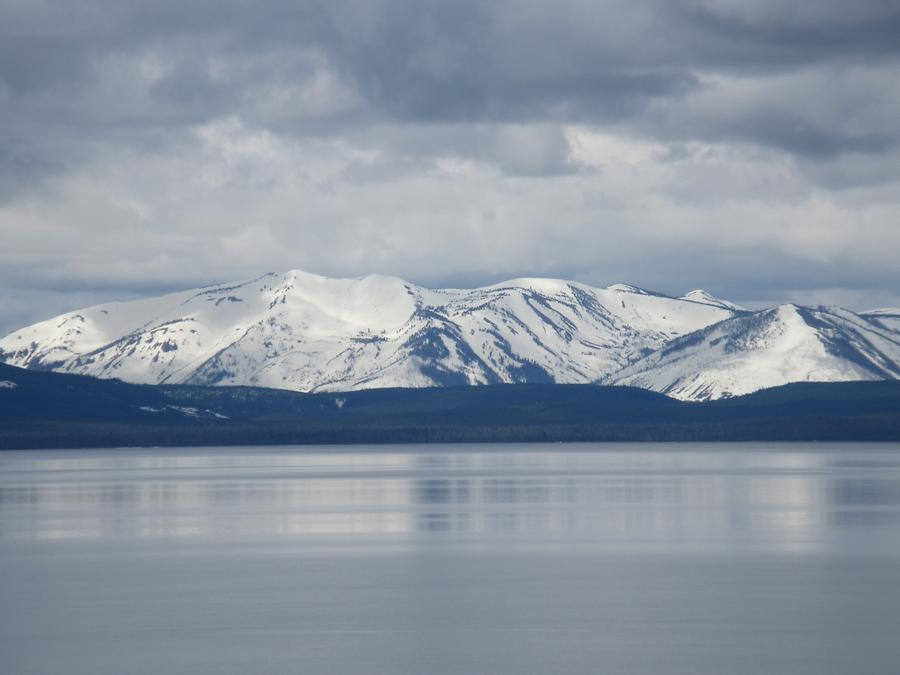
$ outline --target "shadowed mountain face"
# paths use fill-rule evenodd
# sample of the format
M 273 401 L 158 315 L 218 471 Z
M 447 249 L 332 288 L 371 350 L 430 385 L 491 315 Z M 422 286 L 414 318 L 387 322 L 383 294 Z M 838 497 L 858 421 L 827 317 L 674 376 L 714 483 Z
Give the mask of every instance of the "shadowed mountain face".
M 900 369 L 900 326 L 888 310 L 860 316 L 844 310 L 785 307 L 753 313 L 699 290 L 674 298 L 625 285 L 595 288 L 572 282 L 548 279 L 518 279 L 478 289 L 426 289 L 392 277 L 371 276 L 358 279 L 332 279 L 293 271 L 146 300 L 101 305 L 73 312 L 24 328 L 0 340 L 0 360 L 17 366 L 153 384 L 248 385 L 307 391 L 350 391 L 369 388 L 446 386 L 507 383 L 622 383 L 666 392 L 679 398 L 700 400 L 723 397 L 789 382 L 896 378 Z

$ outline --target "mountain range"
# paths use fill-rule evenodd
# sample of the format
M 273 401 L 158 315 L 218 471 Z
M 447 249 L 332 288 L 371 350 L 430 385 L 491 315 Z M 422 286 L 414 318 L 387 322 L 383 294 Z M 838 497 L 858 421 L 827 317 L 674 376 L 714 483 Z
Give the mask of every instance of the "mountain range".
M 678 298 L 621 284 L 600 288 L 565 280 L 524 278 L 475 289 L 428 289 L 394 277 L 371 276 L 355 279 L 332 279 L 295 270 L 143 300 L 110 303 L 70 312 L 13 332 L 0 341 L 0 362 L 25 368 L 121 379 L 130 383 L 257 386 L 311 392 L 328 392 L 393 387 L 422 387 L 511 383 L 546 383 L 626 385 L 653 390 L 684 400 L 710 400 L 735 396 L 791 382 L 899 379 L 900 375 L 900 309 L 855 313 L 841 308 L 786 305 L 753 312 L 697 289 Z

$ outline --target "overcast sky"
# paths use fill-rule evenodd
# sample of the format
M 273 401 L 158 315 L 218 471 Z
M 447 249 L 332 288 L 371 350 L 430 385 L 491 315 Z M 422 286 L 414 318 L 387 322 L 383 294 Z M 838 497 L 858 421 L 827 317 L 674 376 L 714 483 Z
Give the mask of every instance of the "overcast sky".
M 508 2 L 500 0 L 218 1 L 0 0 L 0 333 L 84 304 L 130 298 L 294 268 L 335 276 L 389 273 L 426 285 L 475 285 L 517 276 L 556 276 L 598 285 L 626 282 L 672 294 L 700 287 L 733 300 L 753 304 L 787 301 L 846 305 L 857 310 L 900 303 L 900 0 L 560 0 Z

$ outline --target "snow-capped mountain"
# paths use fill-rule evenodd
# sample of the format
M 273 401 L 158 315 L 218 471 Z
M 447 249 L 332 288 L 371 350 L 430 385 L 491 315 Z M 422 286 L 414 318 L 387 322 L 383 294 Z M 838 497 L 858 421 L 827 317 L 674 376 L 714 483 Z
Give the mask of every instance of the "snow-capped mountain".
M 680 299 L 706 304 L 736 311 L 747 311 L 744 307 L 716 297 L 701 289 L 695 289 L 681 296 Z
M 554 279 L 517 279 L 477 289 L 427 289 L 393 277 L 372 276 L 356 279 L 333 279 L 295 271 L 144 300 L 110 303 L 68 313 L 20 330 L 0 340 L 0 361 L 23 367 L 70 372 L 141 383 L 241 384 L 311 391 L 335 391 L 394 386 L 406 387 L 507 382 L 618 383 L 645 387 L 688 399 L 717 398 L 793 381 L 900 378 L 900 314 L 885 309 L 863 315 L 836 309 L 785 307 L 753 313 L 699 290 L 676 298 L 621 284 L 600 288 Z
M 305 391 L 530 381 L 591 382 L 607 376 L 675 338 L 734 315 L 732 311 L 719 306 L 673 298 L 622 285 L 599 289 L 572 282 L 547 279 L 518 279 L 483 288 L 429 290 L 393 277 L 371 276 L 358 279 L 332 279 L 296 271 L 145 300 L 107 304 L 73 312 L 27 327 L 0 340 L 0 360 L 16 365 L 149 383 L 239 384 L 287 388 Z
M 686 400 L 707 400 L 749 393 L 760 389 L 798 381 L 834 381 L 900 379 L 900 331 L 877 313 L 861 315 L 835 307 L 812 308 L 784 305 L 771 309 L 737 316 L 673 340 L 661 349 L 645 357 L 605 380 L 610 383 L 647 388 Z
M 882 308 L 861 313 L 860 315 L 886 329 L 896 331 L 900 331 L 900 308 Z

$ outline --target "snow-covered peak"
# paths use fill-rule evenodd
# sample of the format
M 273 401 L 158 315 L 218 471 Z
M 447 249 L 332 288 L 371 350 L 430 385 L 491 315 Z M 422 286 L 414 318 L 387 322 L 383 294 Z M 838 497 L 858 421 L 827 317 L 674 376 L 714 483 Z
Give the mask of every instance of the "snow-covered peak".
M 657 389 L 686 398 L 721 397 L 796 380 L 894 377 L 900 362 L 900 318 L 888 313 L 860 315 L 835 308 L 806 308 L 788 304 L 753 314 L 698 290 L 679 299 L 622 284 L 599 288 L 561 279 L 521 278 L 473 289 L 428 289 L 392 276 L 371 275 L 354 279 L 338 279 L 293 270 L 131 302 L 114 302 L 70 312 L 22 329 L 0 339 L 0 360 L 18 366 L 118 378 L 132 382 L 258 385 L 308 391 L 514 382 L 618 382 Z
M 642 295 L 663 295 L 653 292 L 628 284 L 617 283 L 605 287 L 605 290 L 620 293 L 628 293 Z
M 586 286 L 569 281 L 553 278 L 531 277 L 521 277 L 500 282 L 486 287 L 482 290 L 525 289 L 548 295 L 566 294 L 571 292 L 571 286 L 576 286 L 587 288 Z
M 525 381 L 590 382 L 613 372 L 674 337 L 732 316 L 731 311 L 640 291 L 623 293 L 558 279 L 522 278 L 474 289 L 427 289 L 392 276 L 372 275 L 354 279 L 338 279 L 292 270 L 136 302 L 108 304 L 68 313 L 22 329 L 0 340 L 0 359 L 15 365 L 118 378 L 138 382 L 183 382 L 263 385 L 305 390 Z
M 680 299 L 731 309 L 737 311 L 746 311 L 744 308 L 734 303 L 716 297 L 702 289 L 695 289 L 681 296 Z
M 900 377 L 900 333 L 876 326 L 850 311 L 836 308 L 811 308 L 787 304 L 753 313 L 746 313 L 673 340 L 661 349 L 629 366 L 608 380 L 612 383 L 648 388 L 687 400 L 706 400 L 745 394 L 760 389 L 798 381 L 827 381 L 893 379 Z
M 872 310 L 861 313 L 863 317 L 877 325 L 900 333 L 900 308 L 882 308 L 880 309 Z

